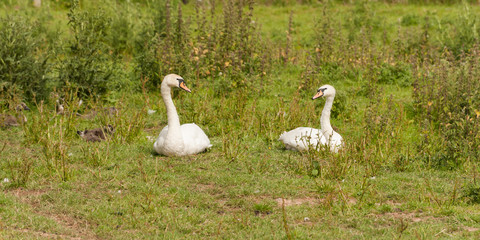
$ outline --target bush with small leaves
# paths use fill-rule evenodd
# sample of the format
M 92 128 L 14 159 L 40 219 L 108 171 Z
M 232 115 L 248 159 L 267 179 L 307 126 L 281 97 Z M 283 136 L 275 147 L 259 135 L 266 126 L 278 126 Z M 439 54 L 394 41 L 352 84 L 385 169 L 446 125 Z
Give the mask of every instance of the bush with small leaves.
M 10 92 L 16 89 L 21 91 L 29 101 L 34 98 L 45 99 L 48 95 L 47 82 L 45 77 L 48 70 L 47 65 L 48 52 L 42 42 L 43 40 L 38 31 L 39 26 L 32 23 L 24 17 L 20 16 L 8 16 L 0 19 L 0 55 L 0 76 L 2 88 L 0 91 Z
M 79 97 L 88 97 L 101 95 L 106 93 L 109 82 L 114 78 L 114 63 L 113 56 L 111 47 L 106 44 L 107 36 L 110 25 L 110 19 L 105 17 L 102 10 L 95 12 L 82 11 L 79 9 L 78 0 L 74 0 L 68 14 L 70 29 L 73 35 L 73 39 L 69 40 L 66 46 L 65 54 L 60 56 L 58 68 L 58 84 L 60 89 L 78 89 Z

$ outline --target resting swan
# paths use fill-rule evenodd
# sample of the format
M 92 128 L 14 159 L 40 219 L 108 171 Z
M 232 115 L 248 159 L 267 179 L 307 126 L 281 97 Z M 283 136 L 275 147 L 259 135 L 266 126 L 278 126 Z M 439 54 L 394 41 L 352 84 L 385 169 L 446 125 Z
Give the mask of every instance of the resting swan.
M 330 123 L 330 115 L 336 91 L 334 87 L 329 85 L 324 85 L 318 89 L 316 94 L 312 98 L 312 100 L 323 96 L 327 99 L 321 115 L 320 121 L 321 125 L 321 129 L 317 129 L 306 127 L 300 127 L 280 135 L 279 140 L 285 144 L 286 149 L 302 151 L 307 150 L 311 146 L 318 150 L 320 145 L 327 145 L 331 151 L 336 152 L 341 148 L 343 140 L 340 134 L 334 131 Z
M 171 97 L 171 87 L 178 87 L 188 92 L 192 92 L 186 85 L 184 79 L 178 75 L 174 74 L 168 74 L 163 80 L 161 86 L 161 94 L 166 107 L 168 119 L 168 125 L 163 128 L 154 144 L 154 148 L 157 153 L 169 156 L 182 156 L 196 154 L 204 151 L 212 146 L 209 139 L 200 127 L 193 123 L 180 125 L 179 117 Z

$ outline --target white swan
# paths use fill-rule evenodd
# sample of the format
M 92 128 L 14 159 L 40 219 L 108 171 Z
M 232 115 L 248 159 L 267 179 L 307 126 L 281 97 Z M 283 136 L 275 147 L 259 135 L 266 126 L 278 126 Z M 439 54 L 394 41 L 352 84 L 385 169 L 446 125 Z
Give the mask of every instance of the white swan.
M 180 125 L 179 117 L 171 97 L 171 87 L 178 87 L 188 92 L 192 92 L 186 85 L 184 79 L 178 75 L 174 74 L 168 74 L 163 80 L 161 86 L 161 94 L 166 107 L 168 119 L 168 125 L 163 128 L 154 144 L 154 148 L 157 153 L 169 156 L 182 156 L 196 154 L 204 151 L 212 146 L 209 139 L 200 127 L 193 123 Z
M 299 127 L 288 132 L 281 133 L 279 140 L 283 142 L 288 150 L 296 150 L 301 151 L 308 150 L 311 146 L 318 150 L 319 150 L 320 145 L 327 145 L 331 151 L 336 152 L 342 147 L 343 140 L 340 134 L 334 131 L 330 123 L 330 114 L 336 91 L 334 87 L 329 85 L 324 85 L 318 89 L 312 100 L 323 96 L 327 99 L 321 115 L 320 121 L 321 125 L 321 129 L 317 129 L 306 127 Z

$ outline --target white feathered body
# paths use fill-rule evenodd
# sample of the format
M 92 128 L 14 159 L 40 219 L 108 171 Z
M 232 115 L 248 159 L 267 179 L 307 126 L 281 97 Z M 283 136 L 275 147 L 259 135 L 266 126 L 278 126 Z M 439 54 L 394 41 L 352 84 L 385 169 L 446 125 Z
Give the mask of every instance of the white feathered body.
M 318 129 L 307 127 L 300 127 L 284 133 L 280 135 L 279 140 L 284 143 L 287 150 L 291 150 L 304 151 L 313 148 L 319 150 L 322 145 L 328 145 L 331 151 L 337 152 L 341 148 L 343 140 L 339 133 L 334 131 L 330 138 L 329 144 L 327 144 L 327 141 L 324 135 L 320 129 Z
M 194 123 L 190 123 L 188 124 L 184 124 L 180 126 L 181 138 L 170 138 L 169 141 L 164 141 L 167 139 L 168 129 L 168 125 L 163 128 L 154 144 L 154 148 L 157 153 L 162 154 L 168 156 L 182 156 L 196 154 L 204 151 L 212 146 L 208 137 L 199 126 Z
M 279 140 L 283 142 L 287 150 L 294 150 L 303 151 L 307 150 L 311 147 L 317 148 L 318 144 L 325 144 L 326 140 L 325 138 L 319 129 L 317 129 L 306 127 L 300 127 L 284 133 L 280 135 Z

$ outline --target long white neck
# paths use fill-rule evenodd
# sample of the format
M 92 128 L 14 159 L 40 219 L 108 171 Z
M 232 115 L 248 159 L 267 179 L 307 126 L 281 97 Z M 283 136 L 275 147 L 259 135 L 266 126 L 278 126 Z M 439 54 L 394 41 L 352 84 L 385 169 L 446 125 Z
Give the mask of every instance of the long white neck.
M 328 142 L 334 131 L 330 123 L 330 115 L 333 103 L 334 97 L 335 96 L 330 96 L 326 98 L 326 102 L 322 112 L 320 120 L 322 133 L 323 133 L 327 141 Z
M 180 138 L 182 137 L 180 129 L 180 120 L 173 102 L 171 95 L 171 88 L 164 82 L 162 82 L 161 87 L 161 92 L 162 96 L 167 112 L 168 122 L 168 126 L 167 139 L 170 138 Z

